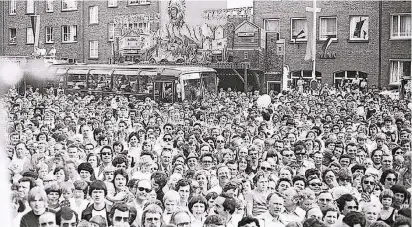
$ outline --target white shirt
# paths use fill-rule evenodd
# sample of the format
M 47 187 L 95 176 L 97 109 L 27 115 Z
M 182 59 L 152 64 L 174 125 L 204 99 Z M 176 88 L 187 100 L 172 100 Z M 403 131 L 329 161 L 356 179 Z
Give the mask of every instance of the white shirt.
M 257 218 L 259 221 L 261 227 L 285 227 L 285 223 L 280 216 L 278 218 L 274 218 L 269 212 L 269 211 L 266 212 L 258 216 L 257 217 Z
M 94 209 L 92 211 L 92 217 L 99 215 L 103 217 L 104 219 L 105 217 L 106 222 L 106 226 L 108 226 L 107 219 L 108 218 L 106 214 L 106 206 L 105 208 L 99 211 L 98 211 Z
M 283 221 L 284 219 L 286 226 L 289 222 L 294 221 L 302 223 L 304 221 L 306 213 L 302 208 L 298 207 L 296 207 L 294 211 L 290 212 L 289 213 L 286 209 L 282 214 L 282 219 Z

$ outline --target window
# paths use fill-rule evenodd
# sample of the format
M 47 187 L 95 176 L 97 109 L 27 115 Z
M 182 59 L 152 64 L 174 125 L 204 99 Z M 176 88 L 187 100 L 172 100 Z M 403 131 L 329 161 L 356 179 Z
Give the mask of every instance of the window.
M 91 6 L 93 7 L 89 7 L 89 23 L 92 24 L 98 24 L 98 6 Z
M 98 58 L 98 41 L 90 41 L 89 43 L 90 55 L 89 53 L 90 58 Z
M 10 4 L 9 7 L 9 14 L 11 15 L 15 15 L 16 13 L 16 1 L 18 0 L 10 0 L 9 3 Z
M 117 0 L 108 0 L 108 7 L 117 7 L 118 5 Z
M 114 23 L 109 23 L 108 26 L 108 40 L 110 41 L 114 41 L 115 32 L 115 28 Z
M 411 25 L 411 14 L 400 14 L 398 15 L 394 15 L 392 16 L 391 35 L 391 39 L 408 39 L 412 38 Z
M 29 14 L 33 14 L 34 12 L 34 0 L 27 0 L 26 5 L 26 13 Z
M 411 61 L 409 60 L 391 60 L 390 77 L 390 81 L 388 82 L 392 85 L 400 85 L 400 82 L 403 77 L 410 77 L 411 75 Z
M 53 1 L 55 0 L 46 0 L 45 5 L 46 3 L 46 12 L 53 12 L 53 7 L 54 9 L 53 5 Z
M 341 71 L 333 74 L 334 82 L 334 87 L 337 88 L 343 87 L 348 84 L 355 84 L 359 86 L 360 86 L 362 81 L 364 80 L 367 83 L 368 74 L 360 71 Z
M 320 20 L 320 30 L 319 39 L 322 40 L 326 40 L 328 37 L 337 38 L 337 21 L 336 17 L 321 17 Z
M 247 60 L 248 58 L 248 52 L 244 52 L 244 59 Z
M 34 44 L 34 39 L 33 28 L 29 27 L 31 28 L 27 28 L 26 31 L 26 44 Z
M 68 11 L 77 10 L 77 0 L 62 0 L 62 11 Z
M 150 1 L 148 0 L 128 0 L 128 4 L 131 5 L 143 5 L 150 4 Z
M 307 27 L 307 19 L 305 18 L 291 18 L 291 39 L 293 42 L 300 41 L 307 41 L 308 30 Z
M 9 28 L 9 44 L 17 44 L 17 32 L 16 28 Z
M 369 38 L 369 17 L 367 16 L 350 16 L 350 35 L 349 39 L 355 41 L 367 41 Z
M 77 42 L 77 26 L 75 25 L 70 26 L 66 25 L 63 25 L 62 28 L 62 42 L 65 43 Z
M 53 34 L 53 27 L 49 26 L 46 26 L 46 43 L 54 43 Z
M 264 28 L 266 32 L 275 32 L 279 33 L 279 19 L 264 19 Z

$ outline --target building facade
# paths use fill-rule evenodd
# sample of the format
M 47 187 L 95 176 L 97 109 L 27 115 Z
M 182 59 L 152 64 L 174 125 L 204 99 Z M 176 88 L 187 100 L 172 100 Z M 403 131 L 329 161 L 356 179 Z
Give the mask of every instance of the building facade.
M 25 1 L 9 0 L 0 2 L 1 12 L 0 17 L 0 55 L 11 56 L 27 56 L 45 53 L 55 50 L 57 58 L 80 63 L 99 63 L 136 62 L 147 61 L 153 63 L 165 62 L 202 64 L 215 63 L 234 63 L 217 67 L 222 70 L 222 80 L 227 80 L 227 87 L 236 79 L 240 83 L 238 87 L 248 87 L 250 82 L 254 81 L 253 90 L 258 86 L 261 91 L 274 90 L 278 91 L 294 84 L 301 77 L 309 83 L 312 76 L 312 62 L 305 60 L 311 17 L 311 12 L 306 11 L 306 7 L 312 7 L 312 1 L 291 1 L 287 0 L 269 1 L 255 0 L 252 8 L 225 9 L 227 2 L 223 0 L 198 3 L 194 1 L 178 0 L 114 0 L 92 1 L 70 0 L 29 0 Z M 369 86 L 388 87 L 397 87 L 403 77 L 411 77 L 411 1 L 319 1 L 316 5 L 321 11 L 317 13 L 316 42 L 316 78 L 323 83 L 338 86 L 357 78 L 366 80 Z M 172 28 L 178 20 L 183 20 L 182 30 L 175 34 Z M 248 79 L 244 76 L 251 74 Z
M 3 1 L 3 35 L 1 44 L 3 48 L 3 55 L 10 56 L 18 55 L 23 56 L 31 56 L 35 50 L 35 37 L 38 36 L 38 49 L 45 49 L 48 53 L 53 47 L 56 51 L 56 57 L 60 59 L 66 59 L 72 62 L 109 62 L 111 56 L 113 45 L 114 25 L 115 15 L 127 17 L 134 17 L 135 20 L 130 22 L 127 26 L 140 26 L 144 29 L 157 29 L 156 21 L 152 25 L 151 19 L 158 15 L 159 5 L 157 1 L 120 1 L 114 0 L 102 1 L 52 0 L 38 1 L 30 0 L 26 1 L 11 0 L 7 1 Z M 32 30 L 38 28 L 38 34 Z
M 361 79 L 366 79 L 369 86 L 387 87 L 389 85 L 398 85 L 401 76 L 410 76 L 411 40 L 411 1 L 317 1 L 317 7 L 321 11 L 317 13 L 316 64 L 316 78 L 324 83 L 337 85 L 349 82 L 357 77 Z M 288 84 L 296 83 L 297 79 L 302 76 L 307 82 L 312 78 L 312 61 L 304 61 L 309 33 L 311 12 L 306 12 L 306 7 L 312 7 L 312 1 L 267 1 L 255 0 L 254 5 L 254 23 L 264 29 L 266 48 L 270 50 L 269 36 L 276 34 L 278 42 L 284 43 L 283 67 L 289 70 Z M 277 77 L 267 83 L 279 82 Z
M 163 32 L 172 21 L 182 19 L 191 33 L 190 39 L 194 37 L 195 27 L 202 21 L 201 14 L 205 9 L 224 8 L 227 4 L 225 0 L 214 1 L 213 4 L 207 4 L 199 5 L 192 1 L 178 0 L 161 1 L 157 0 L 114 0 L 94 1 L 72 0 L 43 0 L 39 1 L 33 0 L 22 1 L 14 0 L 0 2 L 2 11 L 0 21 L 2 30 L 0 34 L 1 43 L 0 54 L 7 56 L 31 56 L 55 49 L 57 59 L 66 59 L 70 62 L 87 63 L 112 63 L 116 60 L 135 62 L 145 60 L 151 60 L 146 55 L 149 49 L 157 45 L 156 41 L 162 38 Z M 176 9 L 178 18 L 171 19 L 170 8 Z M 191 19 L 195 14 L 197 19 Z

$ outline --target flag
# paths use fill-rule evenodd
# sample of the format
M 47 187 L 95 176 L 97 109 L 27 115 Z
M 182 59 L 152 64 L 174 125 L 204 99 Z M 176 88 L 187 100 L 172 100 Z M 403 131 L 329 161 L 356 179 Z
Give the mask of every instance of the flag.
M 291 37 L 295 40 L 293 41 L 296 42 L 296 40 L 301 38 L 305 38 L 305 34 L 304 30 L 302 30 L 296 35 L 295 35 Z
M 38 48 L 39 44 L 40 28 L 40 16 L 38 15 L 34 15 L 30 17 L 31 21 L 32 29 L 34 40 L 34 47 L 35 49 Z
M 312 61 L 313 59 L 312 49 L 313 31 L 313 12 L 309 11 L 306 11 L 307 25 L 308 32 L 307 37 L 307 43 L 306 52 L 304 60 L 307 61 Z
M 332 39 L 336 37 L 333 35 L 329 35 L 327 39 L 324 43 L 322 47 L 322 50 L 323 54 L 326 54 L 326 51 L 328 47 L 329 47 L 333 40 Z
M 359 22 L 356 22 L 356 25 L 355 30 L 353 36 L 359 38 L 361 38 L 361 32 L 363 25 L 365 21 L 366 20 L 361 20 L 361 17 Z

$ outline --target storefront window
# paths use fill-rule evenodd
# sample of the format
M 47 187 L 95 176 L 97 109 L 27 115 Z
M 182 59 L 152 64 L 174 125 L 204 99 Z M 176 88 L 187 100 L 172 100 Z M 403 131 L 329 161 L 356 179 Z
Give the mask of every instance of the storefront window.
M 68 74 L 67 81 L 67 88 L 69 89 L 73 89 L 78 90 L 87 88 L 86 87 L 86 74 Z
M 91 71 L 89 75 L 88 82 L 88 88 L 93 90 L 104 91 L 110 91 L 111 89 L 111 77 L 110 72 L 103 72 L 99 71 L 95 70 L 97 71 Z

